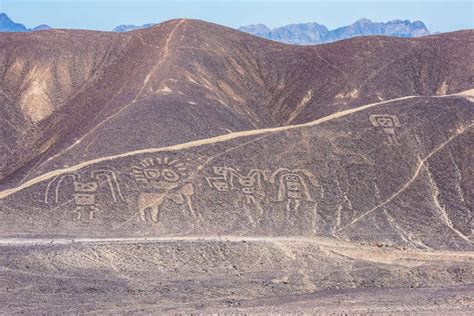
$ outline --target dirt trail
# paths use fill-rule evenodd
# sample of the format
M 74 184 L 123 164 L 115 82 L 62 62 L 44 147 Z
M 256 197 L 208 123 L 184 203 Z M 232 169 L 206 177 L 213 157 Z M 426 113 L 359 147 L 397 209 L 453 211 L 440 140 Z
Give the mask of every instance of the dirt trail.
M 345 242 L 341 242 L 327 238 L 312 238 L 297 236 L 282 237 L 262 236 L 236 236 L 230 235 L 228 236 L 177 236 L 155 237 L 117 237 L 95 238 L 0 238 L 0 246 L 12 246 L 48 245 L 53 244 L 57 245 L 78 244 L 92 244 L 115 243 L 136 243 L 147 242 L 156 243 L 177 242 L 240 242 L 244 241 L 253 242 L 267 242 L 271 243 L 276 242 L 296 242 L 315 243 L 334 246 L 335 245 L 353 245 Z
M 337 249 L 359 255 L 380 253 L 381 254 L 387 252 L 398 257 L 435 257 L 439 258 L 444 257 L 450 260 L 457 259 L 463 259 L 474 260 L 474 253 L 458 251 L 441 251 L 410 249 L 401 249 L 393 247 L 380 248 L 376 246 L 351 242 L 325 237 L 283 236 L 238 236 L 234 235 L 216 236 L 175 236 L 153 237 L 117 237 L 91 238 L 87 237 L 69 238 L 0 238 L 0 246 L 35 246 L 58 245 L 87 244 L 122 244 L 145 243 L 168 243 L 172 242 L 185 243 L 233 242 L 241 242 L 268 243 L 295 246 L 308 244 L 312 244 L 320 247 Z
M 32 179 L 16 187 L 9 189 L 0 192 L 0 200 L 42 181 L 50 179 L 58 175 L 76 171 L 82 168 L 98 163 L 145 153 L 154 153 L 166 151 L 175 151 L 192 148 L 198 146 L 219 143 L 237 138 L 262 134 L 278 132 L 295 129 L 303 127 L 310 127 L 342 117 L 377 106 L 393 102 L 417 98 L 422 96 L 407 96 L 365 105 L 355 108 L 338 112 L 322 118 L 307 123 L 273 128 L 260 129 L 231 133 L 210 138 L 188 142 L 171 146 L 156 148 L 150 148 L 126 152 L 120 154 L 102 157 L 83 162 L 73 166 L 52 171 Z M 457 94 L 440 96 L 436 98 L 453 97 L 451 96 L 466 97 L 462 93 Z
M 338 256 L 380 264 L 396 265 L 408 267 L 416 267 L 422 264 L 438 264 L 442 262 L 470 264 L 474 261 L 474 253 L 458 251 L 438 251 L 414 249 L 402 249 L 395 247 L 378 247 L 374 245 L 361 244 L 323 237 L 317 237 L 289 236 L 285 237 L 259 236 L 197 236 L 141 237 L 77 238 L 0 238 L 0 247 L 48 247 L 56 247 L 78 245 L 102 245 L 106 247 L 114 247 L 126 244 L 178 244 L 189 243 L 220 244 L 233 243 L 236 247 L 241 246 L 246 247 L 246 243 L 256 243 L 265 244 L 271 248 L 275 248 L 290 252 L 296 249 L 305 249 L 309 247 L 307 251 L 316 251 L 324 253 L 330 256 Z
M 374 207 L 368 211 L 362 214 L 356 218 L 346 225 L 338 229 L 337 232 L 340 232 L 358 222 L 364 218 L 368 215 L 384 206 L 393 200 L 407 189 L 418 177 L 422 169 L 422 167 L 426 167 L 426 164 L 431 157 L 441 150 L 453 140 L 459 136 L 470 130 L 474 125 L 474 123 L 472 123 L 466 127 L 462 129 L 457 130 L 454 134 L 445 141 L 438 146 L 425 157 L 423 159 L 419 158 L 419 162 L 415 170 L 414 174 L 410 177 L 409 181 L 404 184 L 400 189 L 387 199 L 378 205 Z M 474 243 L 460 231 L 455 228 L 449 220 L 447 215 L 444 210 L 443 217 L 447 226 L 463 239 L 470 243 Z M 432 196 L 436 199 L 435 194 Z
M 56 176 L 64 173 L 73 172 L 90 165 L 119 158 L 122 158 L 145 153 L 153 153 L 165 151 L 174 151 L 191 148 L 203 145 L 212 144 L 226 141 L 241 137 L 257 135 L 267 133 L 278 132 L 303 127 L 307 127 L 312 126 L 354 113 L 367 109 L 371 107 L 396 101 L 414 98 L 418 96 L 408 96 L 376 103 L 369 104 L 356 108 L 335 113 L 308 123 L 272 128 L 260 129 L 231 133 L 214 137 L 160 148 L 150 148 L 132 151 L 110 156 L 102 157 L 83 162 L 71 167 L 63 168 L 52 171 L 32 179 L 16 187 L 9 189 L 0 192 L 0 199 L 5 198 L 12 194 L 29 187 L 39 182 L 50 179 Z

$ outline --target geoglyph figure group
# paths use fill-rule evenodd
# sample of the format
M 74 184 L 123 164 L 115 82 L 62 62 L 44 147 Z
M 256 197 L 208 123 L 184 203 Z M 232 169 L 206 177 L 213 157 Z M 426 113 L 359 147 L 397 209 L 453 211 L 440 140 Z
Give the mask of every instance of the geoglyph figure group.
M 313 188 L 318 187 L 318 182 L 313 173 L 305 169 L 280 168 L 273 170 L 252 168 L 247 172 L 243 172 L 234 167 L 222 166 L 213 166 L 212 171 L 213 175 L 205 177 L 208 186 L 221 193 L 233 193 L 237 203 L 249 219 L 251 224 L 255 226 L 259 218 L 263 215 L 265 208 L 271 207 L 275 208 L 282 204 L 288 217 L 299 211 L 304 203 L 311 203 L 316 207 L 315 200 L 312 194 Z M 194 223 L 203 223 L 201 216 L 193 207 L 192 199 L 195 193 L 195 186 L 187 180 L 188 174 L 186 165 L 180 160 L 156 156 L 144 158 L 130 168 L 130 174 L 135 181 L 135 185 L 139 191 L 136 203 L 132 208 L 136 209 L 139 219 L 144 222 L 151 221 L 156 223 L 160 221 L 160 213 L 165 202 L 171 202 L 183 208 L 188 214 Z M 74 221 L 92 220 L 96 218 L 97 214 L 103 211 L 97 204 L 98 189 L 105 185 L 113 202 L 125 202 L 115 171 L 103 169 L 92 171 L 86 178 L 75 171 L 57 176 L 48 183 L 45 194 L 44 202 L 48 204 L 59 205 L 60 199 L 74 202 L 75 207 L 72 212 Z M 383 132 L 387 136 L 389 145 L 399 145 L 395 131 L 402 126 L 397 116 L 385 114 L 374 114 L 369 116 L 369 120 L 373 127 L 381 128 Z M 5 146 L 1 148 L 3 155 L 10 149 Z M 100 194 L 105 194 L 103 189 Z
M 251 224 L 255 226 L 266 208 L 282 205 L 288 216 L 299 211 L 303 203 L 312 203 L 315 207 L 315 202 L 310 189 L 319 186 L 316 178 L 310 171 L 303 169 L 297 169 L 279 168 L 273 171 L 269 170 L 251 169 L 247 172 L 242 172 L 233 167 L 222 167 L 216 166 L 212 168 L 213 175 L 204 178 L 209 187 L 221 193 L 226 192 L 233 194 L 233 198 L 248 218 Z M 176 159 L 156 156 L 143 159 L 132 166 L 129 174 L 134 181 L 133 188 L 139 192 L 131 207 L 141 222 L 160 222 L 160 215 L 166 203 L 171 203 L 176 205 L 189 216 L 193 225 L 203 225 L 203 220 L 200 213 L 194 209 L 192 200 L 195 193 L 195 185 L 189 181 L 187 168 L 185 164 Z M 97 198 L 100 189 L 101 194 L 108 192 L 112 202 L 127 202 L 122 194 L 120 184 L 114 171 L 104 169 L 92 171 L 87 177 L 75 172 L 66 173 L 56 177 L 47 184 L 44 201 L 48 204 L 57 205 L 74 202 L 73 221 L 90 221 L 97 218 L 97 214 L 103 211 L 103 206 L 98 205 Z
M 307 202 L 314 203 L 310 188 L 318 186 L 316 178 L 310 171 L 302 169 L 296 169 L 280 168 L 274 171 L 268 170 L 252 169 L 246 173 L 242 173 L 232 167 L 212 167 L 214 176 L 206 177 L 207 182 L 210 187 L 220 192 L 238 192 L 240 197 L 240 202 L 246 211 L 251 223 L 255 224 L 259 217 L 263 214 L 265 205 L 274 204 L 273 202 L 284 202 L 286 212 L 288 216 L 293 213 L 298 212 L 302 202 Z M 267 186 L 276 187 L 277 194 L 272 198 L 268 196 L 267 190 Z

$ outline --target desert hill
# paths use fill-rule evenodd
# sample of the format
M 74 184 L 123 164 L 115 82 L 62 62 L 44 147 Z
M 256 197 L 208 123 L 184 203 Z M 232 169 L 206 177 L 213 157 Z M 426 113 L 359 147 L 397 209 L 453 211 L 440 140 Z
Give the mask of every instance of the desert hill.
M 173 20 L 148 29 L 119 34 L 102 32 L 53 30 L 35 33 L 6 34 L 0 39 L 3 80 L 0 87 L 4 104 L 3 111 L 8 123 L 2 125 L 2 133 L 6 139 L 3 152 L 6 161 L 1 171 L 5 182 L 16 183 L 23 178 L 75 162 L 142 148 L 159 147 L 244 130 L 302 123 L 365 104 L 410 95 L 439 95 L 455 93 L 471 88 L 473 59 L 468 50 L 474 40 L 471 30 L 415 39 L 377 37 L 359 38 L 326 45 L 299 47 L 270 42 L 228 28 L 193 20 Z
M 34 33 L 0 34 L 1 167 L 0 198 L 0 280 L 0 313 L 151 313 L 236 311 L 241 312 L 403 312 L 469 312 L 472 308 L 473 263 L 474 141 L 473 30 L 412 39 L 367 37 L 308 47 L 281 44 L 213 24 L 190 20 L 173 20 L 150 28 L 123 33 L 53 30 Z

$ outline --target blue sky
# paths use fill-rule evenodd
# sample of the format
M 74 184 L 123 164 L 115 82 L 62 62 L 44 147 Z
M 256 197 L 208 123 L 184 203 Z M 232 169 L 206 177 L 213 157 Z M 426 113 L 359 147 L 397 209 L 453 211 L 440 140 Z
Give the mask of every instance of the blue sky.
M 358 1 L 348 0 L 342 1 L 292 0 L 206 0 L 141 0 L 135 1 L 127 0 L 0 0 L 0 12 L 5 12 L 15 21 L 22 23 L 29 27 L 45 23 L 57 28 L 71 28 L 109 30 L 120 24 L 133 24 L 156 23 L 175 18 L 196 18 L 232 27 L 256 23 L 263 23 L 271 27 L 275 27 L 292 23 L 315 22 L 326 25 L 330 29 L 350 24 L 360 18 L 368 18 L 374 21 L 386 21 L 394 19 L 422 20 L 432 32 L 439 31 L 444 32 L 470 28 L 474 28 L 474 14 L 473 1 L 431 1 L 425 0 L 411 1 L 407 0 L 395 1 Z

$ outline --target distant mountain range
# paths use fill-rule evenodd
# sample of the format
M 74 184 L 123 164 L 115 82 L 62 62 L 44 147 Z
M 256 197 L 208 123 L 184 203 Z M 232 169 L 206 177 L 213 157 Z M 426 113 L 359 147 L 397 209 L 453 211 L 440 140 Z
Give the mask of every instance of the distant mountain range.
M 140 26 L 134 25 L 120 25 L 114 28 L 113 31 L 116 32 L 126 32 L 134 30 L 147 28 L 156 25 L 155 23 L 149 23 Z
M 338 28 L 330 31 L 326 26 L 316 23 L 311 23 L 293 24 L 271 29 L 262 24 L 251 25 L 240 27 L 239 30 L 261 37 L 268 39 L 285 43 L 302 45 L 326 43 L 359 36 L 376 35 L 381 35 L 403 37 L 416 37 L 430 34 L 424 23 L 420 21 L 411 22 L 407 20 L 395 20 L 384 23 L 382 22 L 373 22 L 368 19 L 361 19 L 350 25 Z
M 373 22 L 368 19 L 361 19 L 352 24 L 332 30 L 330 30 L 324 25 L 316 23 L 308 23 L 292 24 L 272 29 L 263 24 L 256 24 L 239 27 L 239 30 L 250 34 L 271 40 L 290 44 L 305 45 L 327 43 L 358 36 L 377 35 L 381 35 L 403 37 L 415 37 L 428 35 L 430 34 L 424 23 L 420 21 L 411 22 L 407 20 L 394 20 L 387 22 Z M 22 24 L 13 22 L 5 13 L 0 13 L 0 32 L 24 32 L 51 29 L 48 25 L 40 25 L 32 29 L 27 28 Z M 124 32 L 152 27 L 156 23 L 148 23 L 140 26 L 134 25 L 119 25 L 112 30 L 115 32 Z
M 8 15 L 4 13 L 0 13 L 0 32 L 24 32 L 35 31 L 51 29 L 51 27 L 45 24 L 42 24 L 35 27 L 31 29 L 20 23 L 16 23 L 11 20 L 8 16 Z
M 316 23 L 308 23 L 292 24 L 272 29 L 263 24 L 256 24 L 239 27 L 239 30 L 253 35 L 272 40 L 289 44 L 304 45 L 327 43 L 358 36 L 381 35 L 403 37 L 415 37 L 428 35 L 430 34 L 424 23 L 420 21 L 411 22 L 407 20 L 395 20 L 387 22 L 373 22 L 368 19 L 361 19 L 352 24 L 332 30 L 330 30 L 324 25 Z M 156 24 L 149 23 L 140 26 L 132 25 L 120 25 L 112 30 L 116 32 L 125 32 L 150 27 Z

